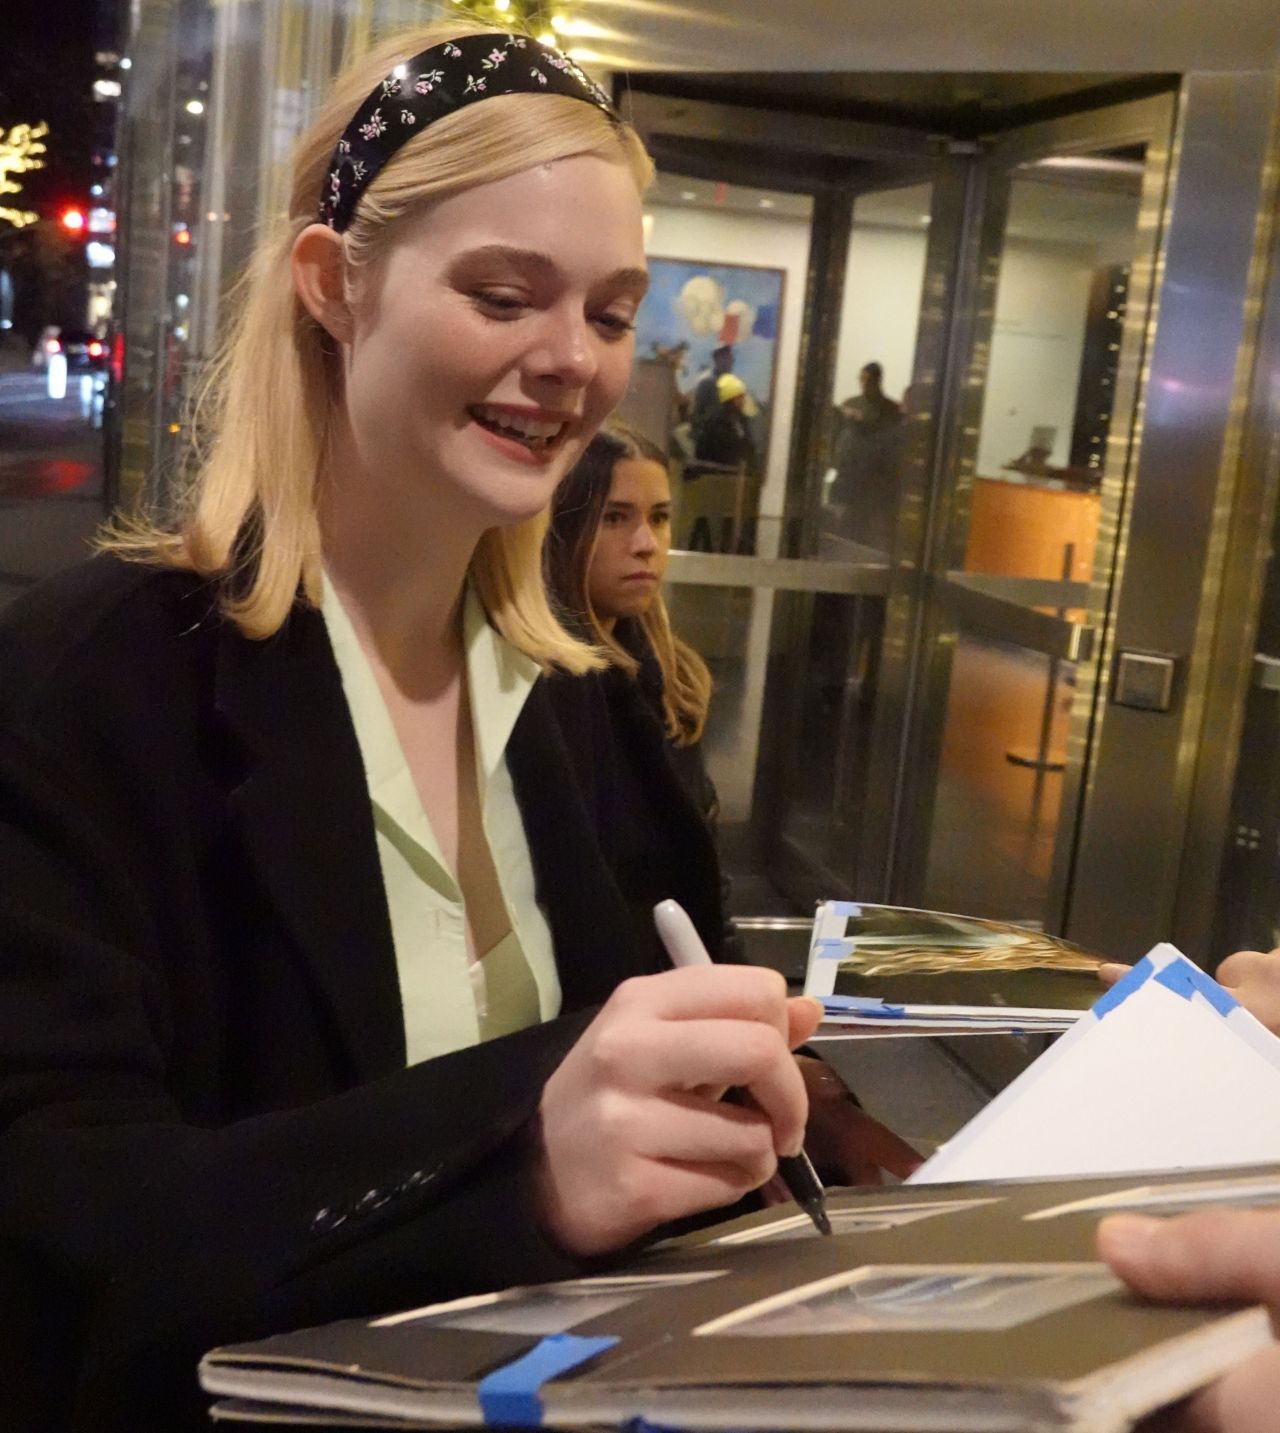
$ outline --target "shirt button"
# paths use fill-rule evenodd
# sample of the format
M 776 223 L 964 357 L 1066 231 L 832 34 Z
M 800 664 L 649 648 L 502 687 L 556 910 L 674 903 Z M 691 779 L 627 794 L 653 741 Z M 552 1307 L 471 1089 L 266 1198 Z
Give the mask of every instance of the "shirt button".
M 346 1216 L 327 1207 L 324 1207 L 315 1213 L 311 1221 L 310 1228 L 312 1234 L 318 1236 L 331 1232 L 345 1222 Z
M 406 1177 L 402 1184 L 402 1188 L 406 1191 L 417 1189 L 428 1183 L 438 1175 L 443 1166 L 439 1165 L 429 1171 L 422 1169 L 416 1170 Z
M 352 1212 L 356 1217 L 363 1217 L 388 1203 L 391 1197 L 391 1192 L 378 1188 L 371 1188 L 354 1205 Z

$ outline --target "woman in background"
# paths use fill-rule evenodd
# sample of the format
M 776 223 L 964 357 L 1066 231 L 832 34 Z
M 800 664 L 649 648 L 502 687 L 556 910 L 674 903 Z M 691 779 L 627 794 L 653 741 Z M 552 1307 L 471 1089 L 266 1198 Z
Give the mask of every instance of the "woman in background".
M 708 714 L 712 685 L 709 668 L 697 652 L 673 633 L 661 591 L 670 552 L 672 496 L 667 460 L 655 444 L 620 423 L 612 423 L 595 437 L 556 494 L 545 552 L 548 587 L 571 628 L 604 650 L 616 668 L 637 679 L 643 696 L 663 729 L 670 757 L 695 802 L 714 826 L 718 811 L 717 798 L 702 761 L 700 743 Z
M 714 959 L 742 961 L 741 942 L 727 914 L 727 889 L 714 842 L 719 803 L 700 751 L 713 684 L 704 660 L 672 631 L 661 590 L 670 551 L 672 493 L 667 461 L 655 444 L 615 422 L 596 434 L 556 493 L 543 557 L 549 590 L 567 626 L 609 654 L 611 667 L 588 678 L 556 677 L 548 686 L 573 746 L 589 745 L 597 784 L 596 822 L 631 914 L 635 942 L 653 941 L 652 905 L 673 896 L 692 914 Z M 834 1070 L 820 1060 L 797 1056 L 811 1104 L 805 1145 L 829 1183 L 877 1183 L 882 1169 L 903 1178 L 921 1162 L 915 1150 L 864 1112 Z M 601 710 L 592 710 L 590 693 L 602 694 Z
M 711 696 L 711 676 L 703 659 L 672 632 L 661 590 L 669 556 L 672 495 L 666 459 L 655 444 L 617 423 L 597 434 L 557 491 L 543 556 L 548 588 L 568 628 L 607 653 L 611 666 L 598 682 L 607 712 L 604 732 L 596 718 L 593 746 L 606 757 L 596 765 L 613 774 L 600 798 L 599 820 L 639 935 L 653 942 L 652 906 L 671 895 L 686 905 L 700 930 L 716 929 L 721 938 L 707 944 L 714 958 L 736 957 L 736 942 L 724 915 L 722 882 L 713 840 L 719 805 L 699 748 Z M 582 695 L 570 678 L 551 683 L 561 703 Z M 566 717 L 568 729 L 582 718 Z

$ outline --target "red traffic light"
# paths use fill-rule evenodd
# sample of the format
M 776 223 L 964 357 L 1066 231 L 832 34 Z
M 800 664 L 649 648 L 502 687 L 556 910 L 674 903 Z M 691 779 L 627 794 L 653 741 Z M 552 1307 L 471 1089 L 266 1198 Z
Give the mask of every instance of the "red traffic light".
M 70 207 L 63 210 L 60 216 L 60 223 L 63 228 L 72 233 L 81 233 L 85 230 L 87 221 L 84 211 L 74 207 Z

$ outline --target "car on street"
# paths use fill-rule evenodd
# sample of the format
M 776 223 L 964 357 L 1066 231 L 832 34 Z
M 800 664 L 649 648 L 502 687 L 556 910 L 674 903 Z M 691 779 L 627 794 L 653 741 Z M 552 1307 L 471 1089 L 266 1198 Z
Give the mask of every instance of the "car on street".
M 47 331 L 42 341 L 44 351 L 48 394 L 51 399 L 59 400 L 66 397 L 69 389 L 78 390 L 82 414 L 96 429 L 102 426 L 110 353 L 110 346 L 107 340 L 88 330 L 61 329 L 56 334 Z

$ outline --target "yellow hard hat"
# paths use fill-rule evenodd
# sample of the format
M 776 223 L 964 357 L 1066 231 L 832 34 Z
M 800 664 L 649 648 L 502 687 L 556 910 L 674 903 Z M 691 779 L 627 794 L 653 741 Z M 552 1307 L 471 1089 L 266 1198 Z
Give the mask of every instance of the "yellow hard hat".
M 741 397 L 745 398 L 742 411 L 749 417 L 757 415 L 758 408 L 748 391 L 742 379 L 733 373 L 718 375 L 716 382 L 717 396 L 722 403 Z

